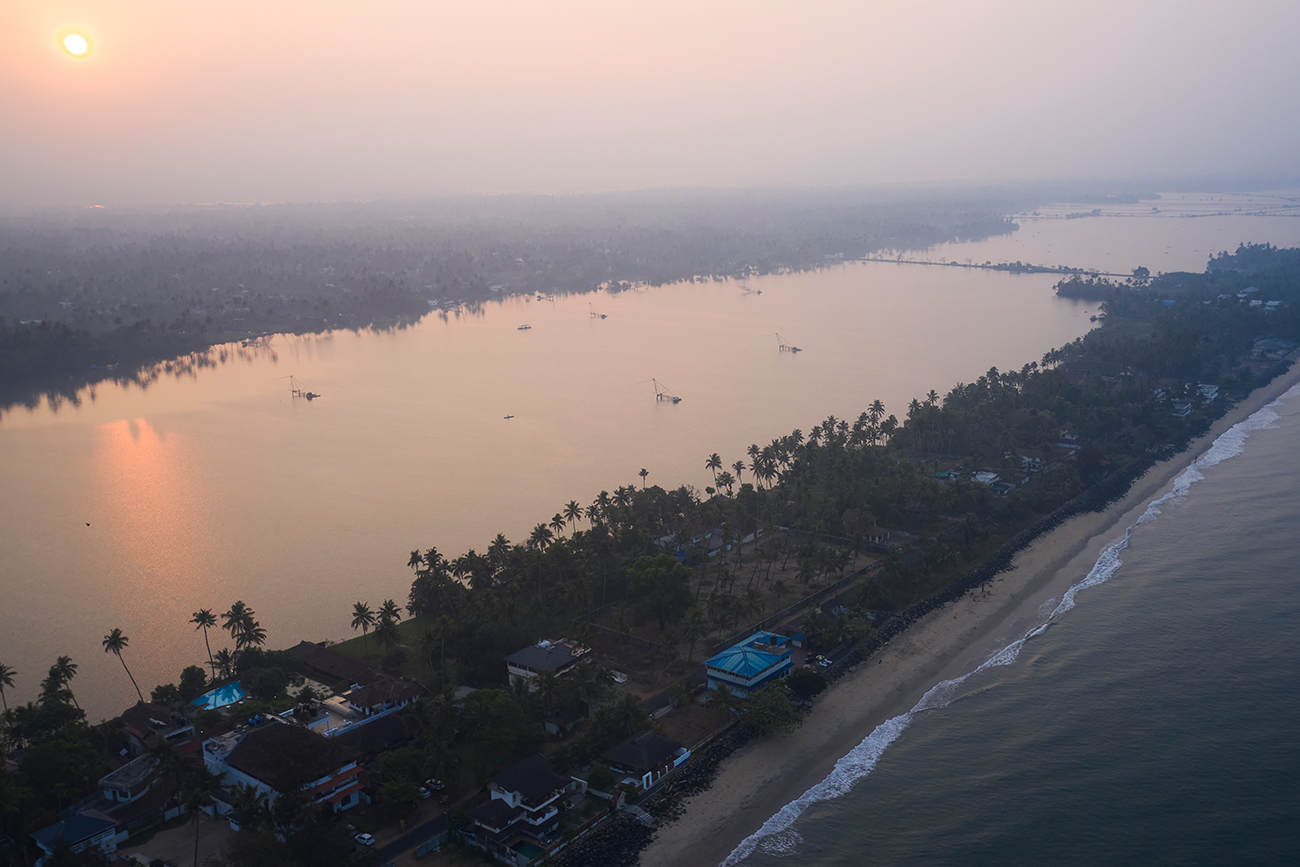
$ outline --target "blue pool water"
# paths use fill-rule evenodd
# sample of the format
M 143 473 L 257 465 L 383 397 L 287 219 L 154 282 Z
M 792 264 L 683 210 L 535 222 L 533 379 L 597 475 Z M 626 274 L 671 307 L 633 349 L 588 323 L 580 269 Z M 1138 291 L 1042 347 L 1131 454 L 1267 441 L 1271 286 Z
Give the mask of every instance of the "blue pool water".
M 195 699 L 191 703 L 196 706 L 212 709 L 220 708 L 234 703 L 244 698 L 244 692 L 239 682 L 235 682 L 211 691 Z

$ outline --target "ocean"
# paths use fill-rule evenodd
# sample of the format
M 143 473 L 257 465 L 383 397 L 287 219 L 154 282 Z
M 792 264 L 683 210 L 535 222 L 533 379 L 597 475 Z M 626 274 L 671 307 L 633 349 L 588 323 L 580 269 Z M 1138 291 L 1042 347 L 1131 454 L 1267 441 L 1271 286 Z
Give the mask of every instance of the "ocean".
M 724 861 L 725 865 L 974 864 L 1290 864 L 1300 857 L 1300 703 L 1295 686 L 1300 673 L 1300 495 L 1294 474 L 1300 442 L 1300 386 L 1229 431 L 1179 476 L 1170 493 L 1152 502 L 1134 524 L 1119 528 L 1087 576 L 1042 609 L 1043 623 L 963 677 L 936 684 L 913 710 L 879 725 L 819 784 L 767 822 Z

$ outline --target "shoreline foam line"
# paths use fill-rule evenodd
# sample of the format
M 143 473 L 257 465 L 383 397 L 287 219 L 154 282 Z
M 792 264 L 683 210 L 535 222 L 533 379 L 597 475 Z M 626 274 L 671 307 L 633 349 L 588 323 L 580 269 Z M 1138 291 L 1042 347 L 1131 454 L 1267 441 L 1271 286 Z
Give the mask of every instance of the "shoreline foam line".
M 1203 471 L 1241 454 L 1252 432 L 1275 428 L 1281 416 L 1273 408 L 1300 395 L 1299 383 L 1217 437 L 1206 451 L 1185 468 L 1173 481 L 1173 490 L 1149 503 L 1143 514 L 1116 539 L 1105 546 L 1087 575 L 1064 593 L 1061 601 L 1044 622 L 1028 630 L 1025 635 L 995 653 L 976 668 L 958 677 L 943 681 L 930 688 L 911 710 L 885 721 L 838 761 L 828 775 L 766 821 L 759 829 L 741 842 L 718 867 L 734 867 L 761 846 L 766 853 L 777 855 L 793 854 L 802 839 L 793 827 L 797 819 L 814 803 L 842 796 L 873 771 L 886 749 L 902 735 L 917 713 L 942 709 L 948 705 L 957 686 L 974 674 L 1015 661 L 1026 641 L 1041 634 L 1059 617 L 1075 607 L 1075 596 L 1080 591 L 1106 582 L 1124 564 L 1119 554 L 1127 547 L 1135 528 L 1161 515 L 1162 507 L 1179 504 L 1185 500 L 1192 486 L 1205 478 Z

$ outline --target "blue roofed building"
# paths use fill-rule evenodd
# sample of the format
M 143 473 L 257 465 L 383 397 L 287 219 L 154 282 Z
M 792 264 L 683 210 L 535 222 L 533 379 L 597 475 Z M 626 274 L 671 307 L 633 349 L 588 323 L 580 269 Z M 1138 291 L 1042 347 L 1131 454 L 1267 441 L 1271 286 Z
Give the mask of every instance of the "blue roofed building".
M 45 853 L 37 864 L 41 863 L 53 854 L 60 840 L 68 843 L 71 853 L 81 853 L 95 848 L 109 857 L 115 851 L 120 830 L 122 839 L 126 838 L 126 831 L 113 818 L 94 810 L 88 810 L 73 815 L 30 835 Z
M 705 661 L 705 668 L 709 689 L 725 688 L 740 697 L 745 697 L 768 683 L 789 673 L 792 667 L 793 639 L 765 631 L 760 631 Z

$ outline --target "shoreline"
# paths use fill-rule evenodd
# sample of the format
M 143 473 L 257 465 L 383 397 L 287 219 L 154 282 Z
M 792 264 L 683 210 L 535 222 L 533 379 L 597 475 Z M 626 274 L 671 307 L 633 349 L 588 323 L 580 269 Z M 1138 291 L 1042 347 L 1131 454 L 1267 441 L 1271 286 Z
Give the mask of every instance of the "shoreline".
M 928 690 L 939 681 L 964 675 L 1047 619 L 1043 609 L 1088 574 L 1102 550 L 1139 517 L 1150 502 L 1168 490 L 1177 476 L 1203 453 L 1217 437 L 1300 382 L 1299 365 L 1257 389 L 1212 424 L 1211 429 L 1173 457 L 1157 462 L 1133 483 L 1126 494 L 1103 511 L 1076 514 L 1038 538 L 1014 556 L 1011 569 L 920 618 L 831 686 L 796 733 L 753 741 L 723 760 L 711 789 L 685 800 L 682 817 L 658 828 L 652 841 L 640 854 L 641 867 L 668 865 L 719 865 L 746 839 L 779 811 L 826 778 L 837 763 L 882 723 L 911 710 Z

